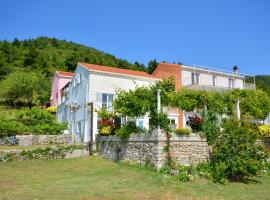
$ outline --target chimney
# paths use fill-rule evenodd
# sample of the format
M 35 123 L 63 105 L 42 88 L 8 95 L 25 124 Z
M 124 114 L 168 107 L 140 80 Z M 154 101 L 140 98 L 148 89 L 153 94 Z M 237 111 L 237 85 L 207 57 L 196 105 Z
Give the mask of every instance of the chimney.
M 234 66 L 233 69 L 233 74 L 237 75 L 238 73 L 238 66 Z

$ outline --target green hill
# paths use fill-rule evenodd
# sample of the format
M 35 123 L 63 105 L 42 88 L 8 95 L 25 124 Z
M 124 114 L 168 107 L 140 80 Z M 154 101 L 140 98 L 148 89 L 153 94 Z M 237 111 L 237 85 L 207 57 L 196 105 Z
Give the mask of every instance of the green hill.
M 122 68 L 152 72 L 159 63 L 155 60 L 150 60 L 147 67 L 146 67 L 138 62 L 131 63 L 126 60 L 117 58 L 113 55 L 96 49 L 64 40 L 60 40 L 53 38 L 39 37 L 35 39 L 20 40 L 16 39 L 11 42 L 6 40 L 0 41 L 0 81 L 8 75 L 8 74 L 19 71 L 34 72 L 40 79 L 44 79 L 46 83 L 42 83 L 42 87 L 46 92 L 43 102 L 49 101 L 51 84 L 51 78 L 56 70 L 73 71 L 75 68 L 78 62 L 83 62 L 103 65 Z M 257 88 L 262 89 L 270 95 L 270 76 L 260 76 L 256 76 Z M 0 101 L 1 103 L 1 96 Z
M 146 69 L 143 65 L 136 62 L 132 64 L 125 60 L 117 58 L 110 54 L 97 50 L 93 48 L 71 42 L 68 42 L 64 40 L 59 40 L 54 38 L 41 37 L 34 39 L 22 40 L 14 39 L 13 43 L 5 40 L 0 41 L 0 79 L 4 78 L 8 74 L 15 71 L 22 70 L 28 70 L 40 72 L 49 77 L 57 70 L 73 71 L 75 69 L 77 62 L 84 62 L 103 65 L 145 71 Z M 66 68 L 63 66 L 67 66 Z
M 256 77 L 256 84 L 258 89 L 261 89 L 268 93 L 269 97 L 270 95 L 270 75 L 259 75 L 257 76 Z

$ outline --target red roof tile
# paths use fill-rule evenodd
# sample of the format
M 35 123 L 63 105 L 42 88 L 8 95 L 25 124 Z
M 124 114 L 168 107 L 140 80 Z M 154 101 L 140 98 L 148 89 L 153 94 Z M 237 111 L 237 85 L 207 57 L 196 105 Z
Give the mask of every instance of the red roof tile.
M 74 74 L 75 73 L 62 71 L 57 71 L 57 74 L 61 76 L 65 76 L 72 77 Z
M 84 63 L 79 62 L 79 66 L 80 65 L 87 68 L 87 69 L 95 71 L 106 72 L 119 74 L 123 74 L 133 76 L 138 76 L 142 77 L 153 78 L 158 79 L 158 78 L 152 75 L 142 71 L 137 71 L 125 69 L 113 67 L 104 66 L 92 64 Z

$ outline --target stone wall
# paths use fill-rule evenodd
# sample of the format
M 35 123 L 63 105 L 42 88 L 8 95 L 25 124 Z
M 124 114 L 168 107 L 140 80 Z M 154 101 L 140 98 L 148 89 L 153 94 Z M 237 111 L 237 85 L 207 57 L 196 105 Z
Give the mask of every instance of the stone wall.
M 97 149 L 101 157 L 108 158 L 117 161 L 121 160 L 125 160 L 134 161 L 141 164 L 151 163 L 155 165 L 158 169 L 162 167 L 166 160 L 166 152 L 163 150 L 166 145 L 166 138 L 164 134 L 160 132 L 155 132 L 151 134 L 132 134 L 127 141 L 122 141 L 116 136 L 98 136 L 96 141 L 97 143 Z M 183 165 L 195 165 L 200 162 L 207 160 L 209 157 L 209 153 L 210 149 L 205 139 L 201 139 L 200 137 L 195 135 L 186 137 L 182 136 L 172 135 L 170 144 L 172 159 L 177 163 Z
M 27 146 L 38 145 L 57 144 L 71 144 L 72 142 L 72 138 L 71 134 L 64 134 L 62 135 L 17 135 L 16 137 L 18 144 L 16 145 L 21 146 Z M 12 145 L 12 144 L 8 142 L 9 141 L 3 138 L 1 139 L 0 140 L 0 146 L 7 146 Z
M 76 149 L 65 151 L 58 153 L 60 155 L 50 155 L 40 156 L 40 154 L 35 154 L 35 155 L 32 159 L 38 160 L 57 159 L 63 159 L 72 158 L 89 156 L 89 152 L 87 149 L 83 148 L 84 149 Z M 26 156 L 21 154 L 24 151 L 30 152 L 35 150 L 30 150 L 24 149 L 26 150 L 15 149 L 17 150 L 0 150 L 0 164 L 1 162 L 14 161 L 18 161 L 27 160 L 30 159 Z

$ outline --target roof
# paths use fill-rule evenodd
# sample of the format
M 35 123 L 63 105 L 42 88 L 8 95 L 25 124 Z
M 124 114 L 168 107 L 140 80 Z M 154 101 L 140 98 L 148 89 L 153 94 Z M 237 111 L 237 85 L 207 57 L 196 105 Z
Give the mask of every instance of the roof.
M 55 72 L 60 76 L 73 77 L 74 73 L 70 72 L 60 71 Z
M 119 68 L 113 67 L 104 66 L 92 64 L 84 63 L 79 62 L 78 64 L 81 66 L 93 71 L 104 72 L 110 73 L 121 74 L 132 76 L 135 76 L 149 78 L 158 79 L 157 77 L 151 74 L 148 74 L 147 72 L 131 70 Z

